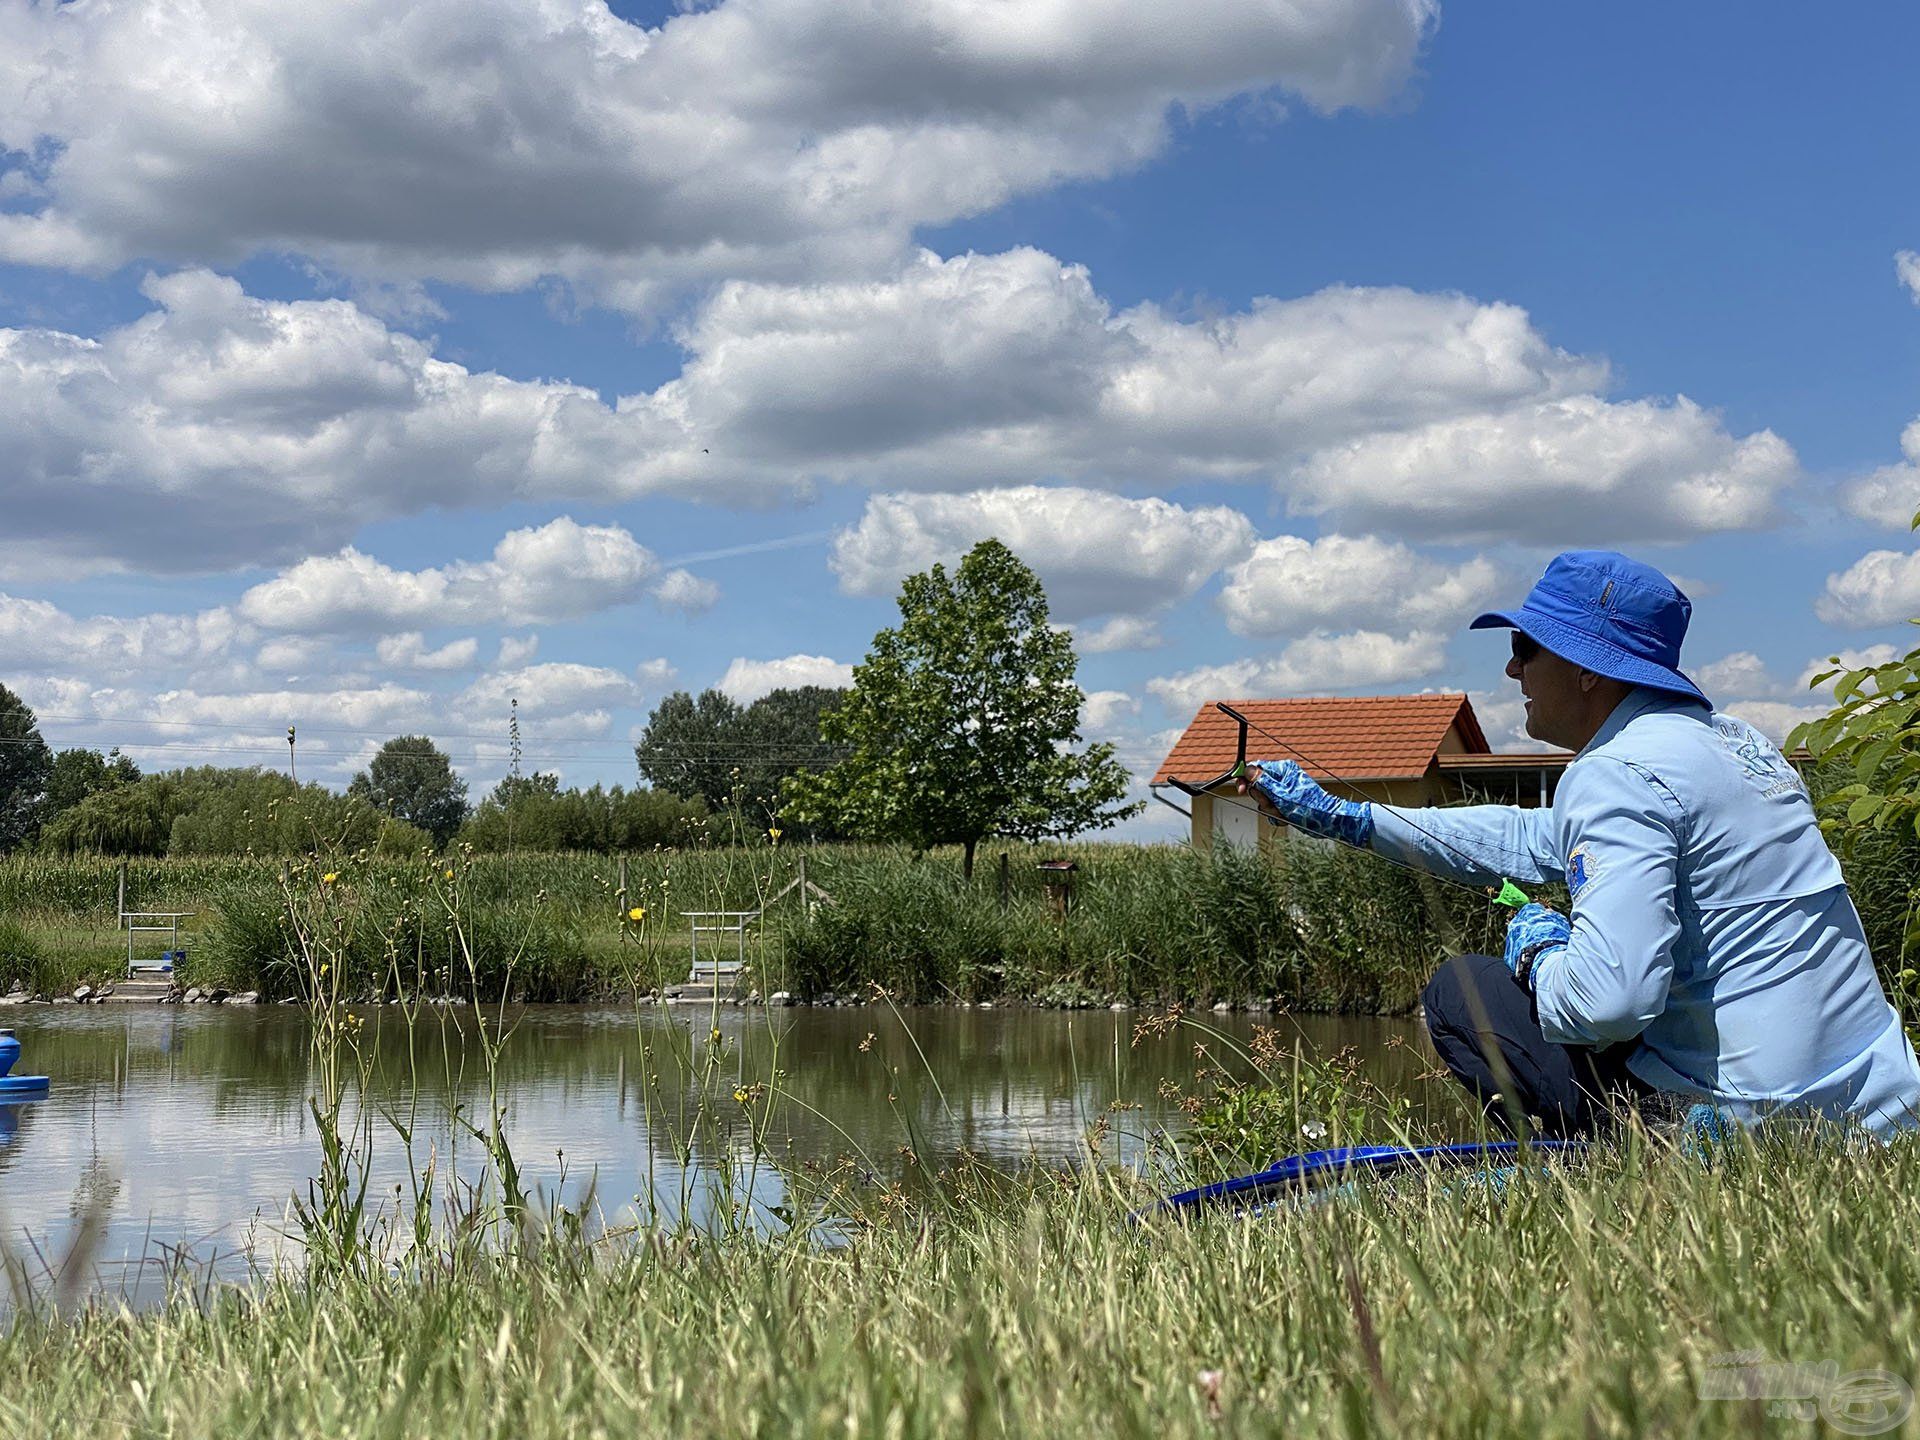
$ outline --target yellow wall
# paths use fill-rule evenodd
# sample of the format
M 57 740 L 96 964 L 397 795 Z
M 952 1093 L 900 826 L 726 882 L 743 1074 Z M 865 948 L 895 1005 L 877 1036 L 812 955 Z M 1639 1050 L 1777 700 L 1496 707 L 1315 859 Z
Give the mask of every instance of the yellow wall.
M 1343 798 L 1364 800 L 1404 807 L 1431 806 L 1445 799 L 1441 781 L 1436 775 L 1419 779 L 1369 782 L 1359 785 L 1330 782 L 1325 788 Z M 1214 794 L 1190 797 L 1191 823 L 1191 844 L 1203 851 L 1210 851 L 1215 830 Z M 1237 795 L 1230 782 L 1218 788 L 1219 804 L 1254 805 L 1254 797 Z M 1263 822 L 1259 831 L 1259 844 L 1263 850 L 1269 849 L 1280 834 L 1280 828 Z

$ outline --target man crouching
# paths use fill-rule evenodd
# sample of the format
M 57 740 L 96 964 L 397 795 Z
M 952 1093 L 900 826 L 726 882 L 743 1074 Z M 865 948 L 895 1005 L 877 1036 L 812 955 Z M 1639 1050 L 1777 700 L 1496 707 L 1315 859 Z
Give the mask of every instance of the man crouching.
M 1438 1054 L 1498 1122 L 1515 1105 L 1549 1136 L 1590 1131 L 1614 1093 L 1652 1090 L 1692 1096 L 1742 1125 L 1788 1110 L 1856 1122 L 1881 1135 L 1920 1123 L 1920 1065 L 1873 966 L 1860 920 L 1800 778 L 1772 743 L 1746 723 L 1719 713 L 1677 667 L 1692 605 L 1660 571 L 1609 551 L 1560 554 L 1518 609 L 1481 614 L 1470 627 L 1512 630 L 1506 674 L 1521 686 L 1530 736 L 1575 751 L 1549 810 L 1494 805 L 1409 809 L 1332 797 L 1291 760 L 1249 765 L 1246 783 L 1288 823 L 1466 883 L 1565 881 L 1572 915 L 1527 903 L 1509 921 L 1504 956 L 1458 955 L 1434 974 L 1423 993 L 1427 1025 Z

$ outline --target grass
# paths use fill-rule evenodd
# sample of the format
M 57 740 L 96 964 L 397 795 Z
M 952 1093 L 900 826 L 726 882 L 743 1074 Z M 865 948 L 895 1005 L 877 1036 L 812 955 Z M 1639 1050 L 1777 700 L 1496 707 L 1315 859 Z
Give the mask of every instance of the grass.
M 315 1183 L 291 1208 L 305 1263 L 271 1269 L 243 1290 L 194 1291 L 188 1271 L 169 1304 L 145 1311 L 26 1289 L 16 1262 L 16 1313 L 0 1335 L 0 1425 L 17 1434 L 380 1436 L 996 1436 L 1539 1435 L 1750 1434 L 1771 1424 L 1764 1402 L 1709 1398 L 1730 1357 L 1914 1377 L 1920 1362 L 1920 1141 L 1881 1146 L 1793 1128 L 1735 1140 L 1704 1161 L 1633 1123 L 1576 1165 L 1526 1167 L 1501 1186 L 1422 1172 L 1264 1214 L 1128 1221 L 1170 1181 L 1203 1180 L 1289 1145 L 1304 1116 L 1327 1117 L 1347 1140 L 1391 1139 L 1409 1124 L 1344 1066 L 1257 1041 L 1243 1049 L 1189 1020 L 1209 1058 L 1194 1137 L 1153 1177 L 1107 1161 L 1112 1114 L 1095 1120 L 1082 1164 L 1006 1174 L 967 1161 L 888 1186 L 866 1160 L 828 1165 L 770 1154 L 773 1115 L 804 1102 L 786 1085 L 777 1049 L 753 1079 L 714 1031 L 700 1048 L 676 1026 L 642 1048 L 646 1122 L 717 1201 L 699 1224 L 657 1213 L 626 1229 L 528 1197 L 499 1121 L 509 1025 L 492 1026 L 520 958 L 487 971 L 473 891 L 458 872 L 426 885 L 458 939 L 463 1018 L 487 1103 L 452 1111 L 484 1162 L 456 1178 L 413 1147 L 430 1089 L 359 1106 L 379 1065 L 341 972 L 370 911 L 341 875 L 296 874 L 282 892 L 311 1016 Z M 367 1168 L 375 1144 L 405 1148 L 412 1192 L 369 1204 Z M 1862 1413 L 1816 1387 L 1807 1404 L 1859 1429 Z
M 1920 1148 L 1854 1150 L 1781 1137 L 1706 1167 L 1641 1134 L 1607 1149 L 1585 1168 L 1522 1176 L 1497 1194 L 1423 1176 L 1317 1209 L 1130 1229 L 1124 1215 L 1143 1193 L 1114 1171 L 950 1178 L 928 1196 L 868 1195 L 851 1244 L 830 1250 L 792 1238 L 657 1236 L 597 1244 L 556 1239 L 451 1272 L 373 1273 L 319 1284 L 285 1271 L 254 1289 L 144 1314 L 97 1306 L 69 1320 L 23 1319 L 0 1338 L 0 1421 L 13 1433 L 565 1436 L 939 1436 L 1600 1435 L 1773 1433 L 1765 1403 L 1703 1399 L 1699 1389 L 1728 1354 L 1914 1377 L 1920 1364 Z

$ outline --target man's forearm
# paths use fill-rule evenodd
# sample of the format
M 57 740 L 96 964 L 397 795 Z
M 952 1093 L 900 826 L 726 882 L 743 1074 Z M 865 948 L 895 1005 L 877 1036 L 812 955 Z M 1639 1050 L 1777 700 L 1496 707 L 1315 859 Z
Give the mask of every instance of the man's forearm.
M 1371 849 L 1393 860 L 1470 884 L 1493 885 L 1506 878 L 1528 883 L 1560 879 L 1562 872 L 1552 840 L 1553 811 L 1494 805 L 1438 808 L 1405 808 L 1375 803 Z

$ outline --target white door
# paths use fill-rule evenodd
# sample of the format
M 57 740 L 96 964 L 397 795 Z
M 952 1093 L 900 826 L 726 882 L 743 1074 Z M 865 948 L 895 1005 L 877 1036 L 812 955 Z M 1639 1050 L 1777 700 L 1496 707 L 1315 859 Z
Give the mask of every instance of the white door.
M 1213 795 L 1211 804 L 1213 836 L 1216 844 L 1223 841 L 1243 850 L 1250 850 L 1258 845 L 1261 818 L 1251 797 Z

